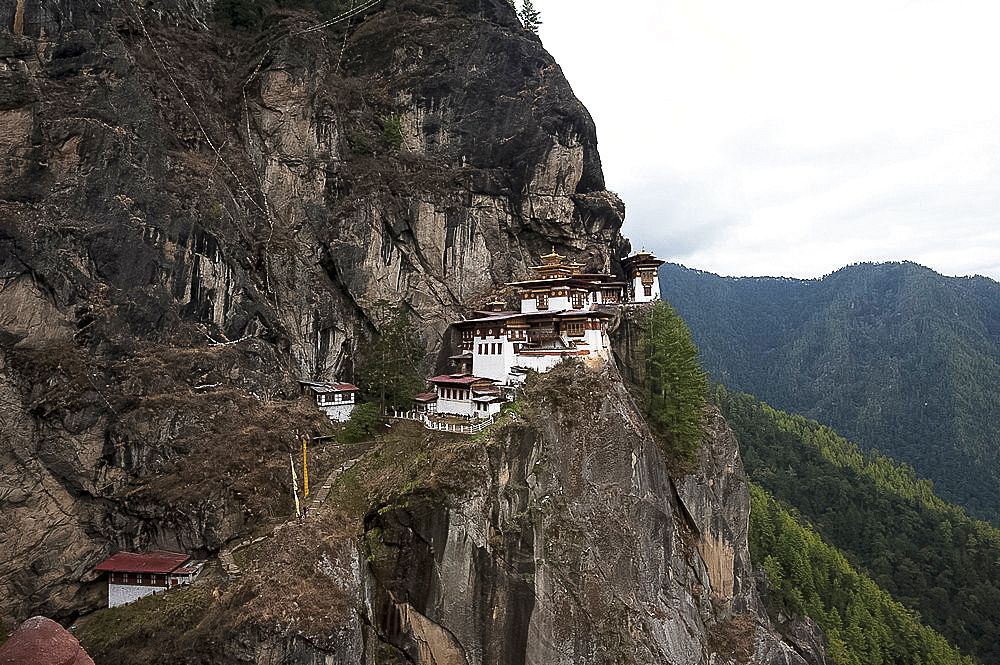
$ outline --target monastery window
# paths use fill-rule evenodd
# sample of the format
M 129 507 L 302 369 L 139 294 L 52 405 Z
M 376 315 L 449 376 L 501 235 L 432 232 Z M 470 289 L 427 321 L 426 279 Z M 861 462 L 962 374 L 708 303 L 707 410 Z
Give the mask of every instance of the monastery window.
M 644 295 L 647 297 L 651 296 L 652 287 L 650 286 L 644 286 Z
M 536 297 L 536 305 L 537 309 L 548 309 L 548 293 L 538 293 Z

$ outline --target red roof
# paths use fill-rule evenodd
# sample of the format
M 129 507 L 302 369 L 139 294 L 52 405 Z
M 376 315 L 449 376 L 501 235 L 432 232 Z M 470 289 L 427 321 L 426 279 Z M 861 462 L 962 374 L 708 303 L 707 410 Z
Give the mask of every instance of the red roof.
M 474 383 L 485 381 L 493 383 L 493 380 L 468 374 L 456 374 L 452 375 L 441 375 L 429 378 L 428 381 L 435 384 L 450 385 L 468 386 Z
M 352 384 L 348 383 L 329 383 L 328 386 L 332 388 L 336 391 L 342 392 L 351 391 L 358 391 L 358 388 Z
M 420 393 L 415 396 L 413 400 L 420 402 L 429 402 L 438 400 L 438 395 L 435 393 Z
M 126 552 L 118 553 L 97 566 L 94 570 L 103 571 L 157 573 L 170 573 L 184 564 L 190 557 L 184 554 L 162 551 L 156 551 L 146 554 L 141 554 Z

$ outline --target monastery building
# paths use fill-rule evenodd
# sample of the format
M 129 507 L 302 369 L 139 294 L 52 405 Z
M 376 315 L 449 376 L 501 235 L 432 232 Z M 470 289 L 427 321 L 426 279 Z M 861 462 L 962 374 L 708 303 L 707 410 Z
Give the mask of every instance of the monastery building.
M 571 262 L 554 251 L 542 256 L 543 264 L 531 267 L 532 279 L 507 284 L 516 290 L 520 303 L 519 311 L 503 311 L 504 303 L 490 302 L 487 310 L 476 312 L 477 317 L 453 324 L 460 334 L 462 354 L 452 357 L 458 373 L 489 379 L 505 385 L 521 384 L 529 369 L 544 373 L 565 357 L 576 357 L 588 364 L 606 361 L 611 351 L 607 333 L 607 321 L 614 317 L 611 306 L 636 302 L 648 302 L 660 298 L 655 270 L 663 263 L 645 251 L 622 260 L 630 282 L 621 282 L 611 274 L 581 272 L 582 264 Z

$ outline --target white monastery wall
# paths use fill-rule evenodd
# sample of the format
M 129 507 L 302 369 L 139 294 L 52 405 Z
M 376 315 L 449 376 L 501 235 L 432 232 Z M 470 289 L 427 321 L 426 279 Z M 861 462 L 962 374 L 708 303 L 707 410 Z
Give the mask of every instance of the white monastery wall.
M 632 288 L 634 296 L 633 301 L 637 303 L 654 302 L 660 298 L 659 282 L 658 278 L 654 278 L 651 287 L 651 295 L 646 296 L 642 282 L 641 276 L 637 274 L 632 281 Z
M 134 601 L 138 599 L 160 591 L 165 591 L 167 587 L 159 586 L 127 585 L 109 583 L 108 592 L 109 598 L 108 607 L 117 607 Z
M 446 413 L 467 416 L 471 416 L 475 413 L 475 409 L 471 400 L 458 400 L 439 397 L 437 413 Z
M 321 410 L 326 414 L 329 419 L 338 422 L 344 422 L 348 420 L 356 405 L 354 402 L 344 402 L 339 404 L 328 404 L 320 406 Z

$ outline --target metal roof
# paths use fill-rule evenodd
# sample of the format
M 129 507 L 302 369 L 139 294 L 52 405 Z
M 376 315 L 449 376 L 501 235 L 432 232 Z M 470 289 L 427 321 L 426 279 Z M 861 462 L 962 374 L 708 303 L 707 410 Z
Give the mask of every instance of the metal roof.
M 94 570 L 104 571 L 125 572 L 163 573 L 169 573 L 174 571 L 190 559 L 189 555 L 165 551 L 155 551 L 145 554 L 122 552 L 116 554 L 94 568 Z
M 441 375 L 427 379 L 430 383 L 453 385 L 468 386 L 474 383 L 484 381 L 494 383 L 494 379 L 465 374 L 457 374 L 455 375 Z
M 299 381 L 300 384 L 309 388 L 319 394 L 325 394 L 333 392 L 342 392 L 359 391 L 359 388 L 349 383 L 326 383 Z

